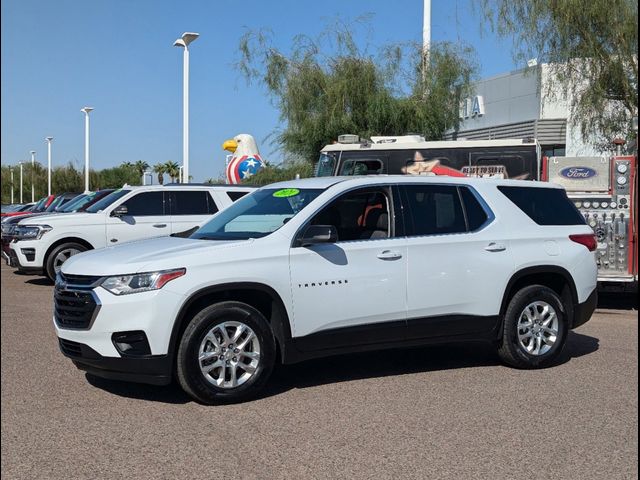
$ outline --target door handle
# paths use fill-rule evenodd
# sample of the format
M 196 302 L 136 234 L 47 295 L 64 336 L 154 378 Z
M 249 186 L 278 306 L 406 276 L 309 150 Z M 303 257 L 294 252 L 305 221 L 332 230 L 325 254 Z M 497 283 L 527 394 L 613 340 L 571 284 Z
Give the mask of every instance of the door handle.
M 490 242 L 485 248 L 486 251 L 493 252 L 498 252 L 505 251 L 507 247 L 503 244 L 494 242 Z
M 153 224 L 153 227 L 158 228 L 164 228 L 168 225 L 166 224 Z
M 385 250 L 378 254 L 376 258 L 383 260 L 396 260 L 402 258 L 402 256 L 400 253 L 388 250 Z

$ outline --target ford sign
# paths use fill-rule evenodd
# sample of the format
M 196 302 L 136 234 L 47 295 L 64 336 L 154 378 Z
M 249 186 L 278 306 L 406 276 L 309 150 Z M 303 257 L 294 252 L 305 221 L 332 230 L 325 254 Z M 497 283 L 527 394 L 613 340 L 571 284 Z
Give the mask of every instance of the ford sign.
M 588 179 L 597 176 L 597 171 L 591 168 L 585 167 L 568 167 L 563 169 L 559 172 L 561 176 L 570 179 L 575 180 L 579 180 Z

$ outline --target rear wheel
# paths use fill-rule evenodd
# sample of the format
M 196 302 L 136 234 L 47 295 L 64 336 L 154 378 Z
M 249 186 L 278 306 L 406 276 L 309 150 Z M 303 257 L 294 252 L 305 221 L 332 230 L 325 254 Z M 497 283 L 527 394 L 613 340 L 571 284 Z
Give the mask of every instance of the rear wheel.
M 261 313 L 247 304 L 229 301 L 216 304 L 207 307 L 194 316 L 186 328 L 179 345 L 176 362 L 177 378 L 183 389 L 196 400 L 204 404 L 231 403 L 246 400 L 257 394 L 267 382 L 274 365 L 276 353 L 275 341 L 268 323 Z
M 50 280 L 55 281 L 56 275 L 60 270 L 63 263 L 72 256 L 88 250 L 86 246 L 75 242 L 70 242 L 59 245 L 52 250 L 47 257 L 45 263 L 45 273 Z
M 567 309 L 562 300 L 553 290 L 541 285 L 534 285 L 523 288 L 515 294 L 509 303 L 504 320 L 502 342 L 498 350 L 499 355 L 504 362 L 511 366 L 519 368 L 541 368 L 552 364 L 560 353 L 566 341 L 568 330 Z

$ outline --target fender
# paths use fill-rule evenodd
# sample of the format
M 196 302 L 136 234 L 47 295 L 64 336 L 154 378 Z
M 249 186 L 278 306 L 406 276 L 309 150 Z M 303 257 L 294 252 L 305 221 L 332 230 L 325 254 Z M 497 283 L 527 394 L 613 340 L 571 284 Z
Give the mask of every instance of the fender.
M 186 320 L 185 317 L 191 306 L 200 299 L 208 295 L 215 294 L 223 294 L 230 291 L 236 290 L 256 290 L 267 294 L 271 299 L 273 303 L 273 309 L 271 317 L 269 320 L 283 359 L 286 357 L 288 348 L 292 337 L 290 323 L 287 311 L 283 301 L 277 292 L 271 287 L 265 284 L 248 282 L 217 284 L 201 288 L 186 299 L 180 309 L 173 326 L 168 348 L 168 355 L 175 360 L 175 353 L 177 349 L 178 337 Z
M 513 274 L 508 282 L 504 292 L 499 315 L 503 316 L 506 310 L 514 285 L 520 280 L 525 277 L 532 275 L 557 274 L 562 276 L 569 288 L 571 296 L 571 311 L 567 313 L 572 323 L 573 319 L 573 311 L 578 302 L 577 290 L 572 276 L 565 268 L 555 265 L 540 265 L 522 269 Z

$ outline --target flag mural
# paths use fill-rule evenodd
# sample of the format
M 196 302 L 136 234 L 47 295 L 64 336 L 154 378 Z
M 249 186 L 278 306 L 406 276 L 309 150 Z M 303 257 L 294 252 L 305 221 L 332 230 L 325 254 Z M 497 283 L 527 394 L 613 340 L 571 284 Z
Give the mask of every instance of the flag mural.
M 227 140 L 223 143 L 223 149 L 232 153 L 233 155 L 226 168 L 226 176 L 228 183 L 235 184 L 241 183 L 244 180 L 249 178 L 259 171 L 265 165 L 260 155 L 254 138 L 248 134 L 238 134 L 233 139 Z

